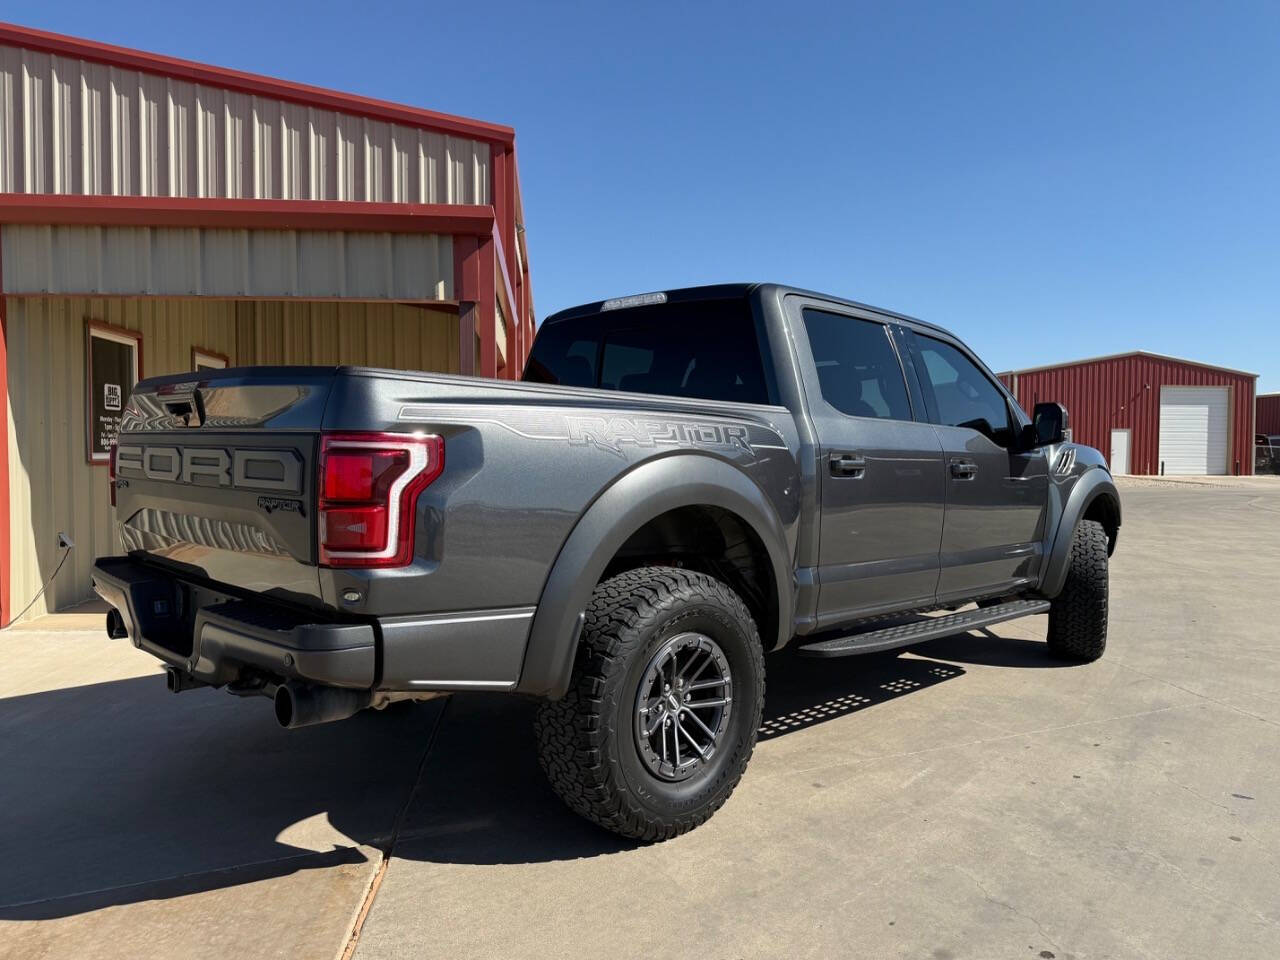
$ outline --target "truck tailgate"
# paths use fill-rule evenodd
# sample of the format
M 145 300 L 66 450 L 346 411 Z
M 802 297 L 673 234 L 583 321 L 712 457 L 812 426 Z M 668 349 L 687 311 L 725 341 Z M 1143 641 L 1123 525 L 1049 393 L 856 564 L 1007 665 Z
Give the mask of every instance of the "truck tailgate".
M 321 604 L 315 545 L 315 469 L 320 427 L 335 372 L 334 368 L 257 368 L 212 371 L 146 380 L 138 385 L 123 416 L 115 458 L 116 517 L 124 548 L 203 579 L 306 605 Z

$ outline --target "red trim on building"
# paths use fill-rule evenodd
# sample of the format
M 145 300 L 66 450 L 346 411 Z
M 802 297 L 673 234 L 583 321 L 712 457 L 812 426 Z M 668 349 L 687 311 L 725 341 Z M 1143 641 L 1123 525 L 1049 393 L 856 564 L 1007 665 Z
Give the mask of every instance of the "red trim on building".
M 509 210 L 513 199 L 509 190 L 507 165 L 508 155 L 505 150 L 495 150 L 491 156 L 490 165 L 492 186 L 491 201 L 495 211 L 495 218 L 499 232 L 505 233 Z
M 209 299 L 232 302 L 271 302 L 303 300 L 315 303 L 364 304 L 394 303 L 399 305 L 429 309 L 457 305 L 457 300 L 448 298 L 440 299 L 371 297 L 367 296 L 351 297 L 311 295 L 300 296 L 281 294 L 270 295 L 204 294 L 113 292 L 68 289 L 51 294 L 41 290 L 8 291 L 6 295 L 12 297 L 41 297 L 50 296 L 65 299 L 127 300 L 150 301 L 188 301 L 194 299 Z
M 495 326 L 496 319 L 495 306 L 495 247 L 492 240 L 467 236 L 454 239 L 454 275 L 455 297 L 459 300 L 460 311 L 470 311 L 474 321 L 473 329 L 480 339 L 480 353 L 478 366 L 474 373 L 479 376 L 498 377 Z M 459 349 L 464 356 L 470 351 L 474 351 L 474 344 L 460 342 Z M 462 369 L 468 368 L 464 361 Z
M 0 42 L 52 54 L 116 66 L 326 109 L 507 145 L 514 141 L 514 130 L 509 127 L 289 81 L 200 63 L 0 22 Z
M 517 379 L 520 374 L 512 372 L 519 368 L 522 373 L 524 355 L 520 352 L 518 331 L 522 325 L 522 314 L 518 310 L 516 298 L 507 266 L 508 262 L 496 222 L 492 236 L 496 254 L 497 270 L 495 280 L 498 296 L 502 302 L 506 324 L 506 355 L 508 359 L 505 372 L 507 379 Z
M 496 335 L 496 282 L 497 266 L 496 247 L 491 237 L 477 239 L 476 264 L 476 285 L 477 320 L 480 336 L 480 364 L 476 373 L 480 376 L 497 378 L 499 374 Z
M 507 321 L 507 376 L 512 379 L 520 375 L 515 368 L 522 368 L 526 347 L 524 333 L 526 315 L 518 292 L 520 281 L 520 267 L 516 252 L 520 242 L 516 227 L 520 201 L 514 144 L 495 152 L 491 158 L 492 196 L 495 215 L 494 239 L 499 243 L 498 257 L 501 268 L 501 282 L 499 289 L 505 288 L 504 310 Z
M 9 395 L 8 382 L 7 332 L 7 298 L 3 292 L 3 250 L 0 244 L 0 625 L 7 626 L 12 615 L 11 602 L 11 529 L 8 406 Z
M 490 236 L 495 222 L 494 207 L 486 205 L 412 204 L 350 201 L 279 200 L 40 194 L 0 194 L 0 222 L 22 224 L 286 229 L 425 233 Z
M 522 264 L 517 282 L 522 322 L 522 341 L 521 358 L 528 358 L 536 332 L 532 287 L 530 275 L 530 261 L 524 219 L 523 197 L 518 165 L 516 144 L 512 143 L 512 161 L 515 219 L 513 223 L 513 238 L 520 251 Z
M 227 354 L 207 348 L 193 345 L 190 352 L 190 368 L 192 372 L 196 372 L 198 360 L 202 357 L 212 358 L 222 361 L 224 369 L 232 366 L 230 358 Z
M 1251 376 L 1258 376 L 1247 371 L 1210 364 L 1181 357 L 1141 350 L 1117 353 L 1076 359 L 1055 364 L 1050 364 L 1001 372 L 998 376 L 1005 377 L 1011 374 L 1020 375 L 1052 370 L 1059 370 L 1067 367 L 1094 364 L 1104 361 L 1122 359 L 1133 357 L 1143 357 L 1201 368 L 1210 369 L 1232 374 Z

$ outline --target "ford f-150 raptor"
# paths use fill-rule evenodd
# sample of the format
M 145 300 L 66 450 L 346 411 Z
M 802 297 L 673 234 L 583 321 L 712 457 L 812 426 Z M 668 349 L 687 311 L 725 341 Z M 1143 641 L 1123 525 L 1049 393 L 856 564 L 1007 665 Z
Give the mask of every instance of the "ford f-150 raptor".
M 723 285 L 627 297 L 565 310 L 542 323 L 521 382 L 351 367 L 244 368 L 149 378 L 132 391 L 114 453 L 110 485 L 125 555 L 98 559 L 92 582 L 111 606 L 106 629 L 164 661 L 171 690 L 209 685 L 273 698 L 277 721 L 289 727 L 343 718 L 367 707 L 457 691 L 504 691 L 540 698 L 535 739 L 551 784 L 574 810 L 618 834 L 652 840 L 675 836 L 705 821 L 734 790 L 755 744 L 764 695 L 765 654 L 790 645 L 800 655 L 835 657 L 886 650 L 1027 615 L 1048 613 L 1047 654 L 1086 661 L 1101 656 L 1107 639 L 1108 563 L 1122 521 L 1118 492 L 1099 452 L 1071 442 L 1065 409 L 1040 403 L 1031 417 L 959 339 L 933 324 L 829 296 L 773 285 Z

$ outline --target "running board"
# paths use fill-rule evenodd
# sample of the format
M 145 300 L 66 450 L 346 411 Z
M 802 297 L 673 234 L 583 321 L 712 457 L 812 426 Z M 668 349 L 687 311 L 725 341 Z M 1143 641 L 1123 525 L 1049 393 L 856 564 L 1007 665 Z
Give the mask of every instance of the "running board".
M 1045 600 L 1019 600 L 865 632 L 851 634 L 798 647 L 798 654 L 814 657 L 838 657 L 882 651 L 955 634 L 1009 620 L 1047 612 L 1051 604 Z

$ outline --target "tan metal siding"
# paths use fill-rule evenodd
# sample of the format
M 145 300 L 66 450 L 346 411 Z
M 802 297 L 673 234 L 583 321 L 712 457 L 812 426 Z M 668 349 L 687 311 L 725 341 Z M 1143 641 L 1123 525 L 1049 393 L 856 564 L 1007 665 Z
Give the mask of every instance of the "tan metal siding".
M 95 63 L 0 44 L 0 192 L 489 204 L 490 146 L 484 142 Z
M 4 292 L 12 294 L 91 294 L 234 297 L 358 298 L 399 300 L 437 300 L 453 298 L 453 257 L 451 236 L 422 234 L 183 228 L 50 226 L 6 224 L 1 230 Z
M 14 612 L 26 605 L 53 572 L 61 552 L 56 547 L 57 531 L 66 531 L 77 544 L 58 577 L 27 616 L 65 607 L 90 596 L 89 572 L 94 557 L 120 550 L 111 527 L 106 468 L 90 466 L 85 459 L 85 320 L 94 319 L 142 332 L 142 375 L 148 376 L 189 370 L 193 345 L 226 354 L 233 364 L 291 363 L 308 364 L 360 363 L 393 368 L 458 372 L 458 326 L 456 313 L 389 303 L 327 303 L 199 300 L 158 300 L 51 297 L 9 297 L 7 301 L 9 368 L 9 432 L 11 536 L 11 592 Z

